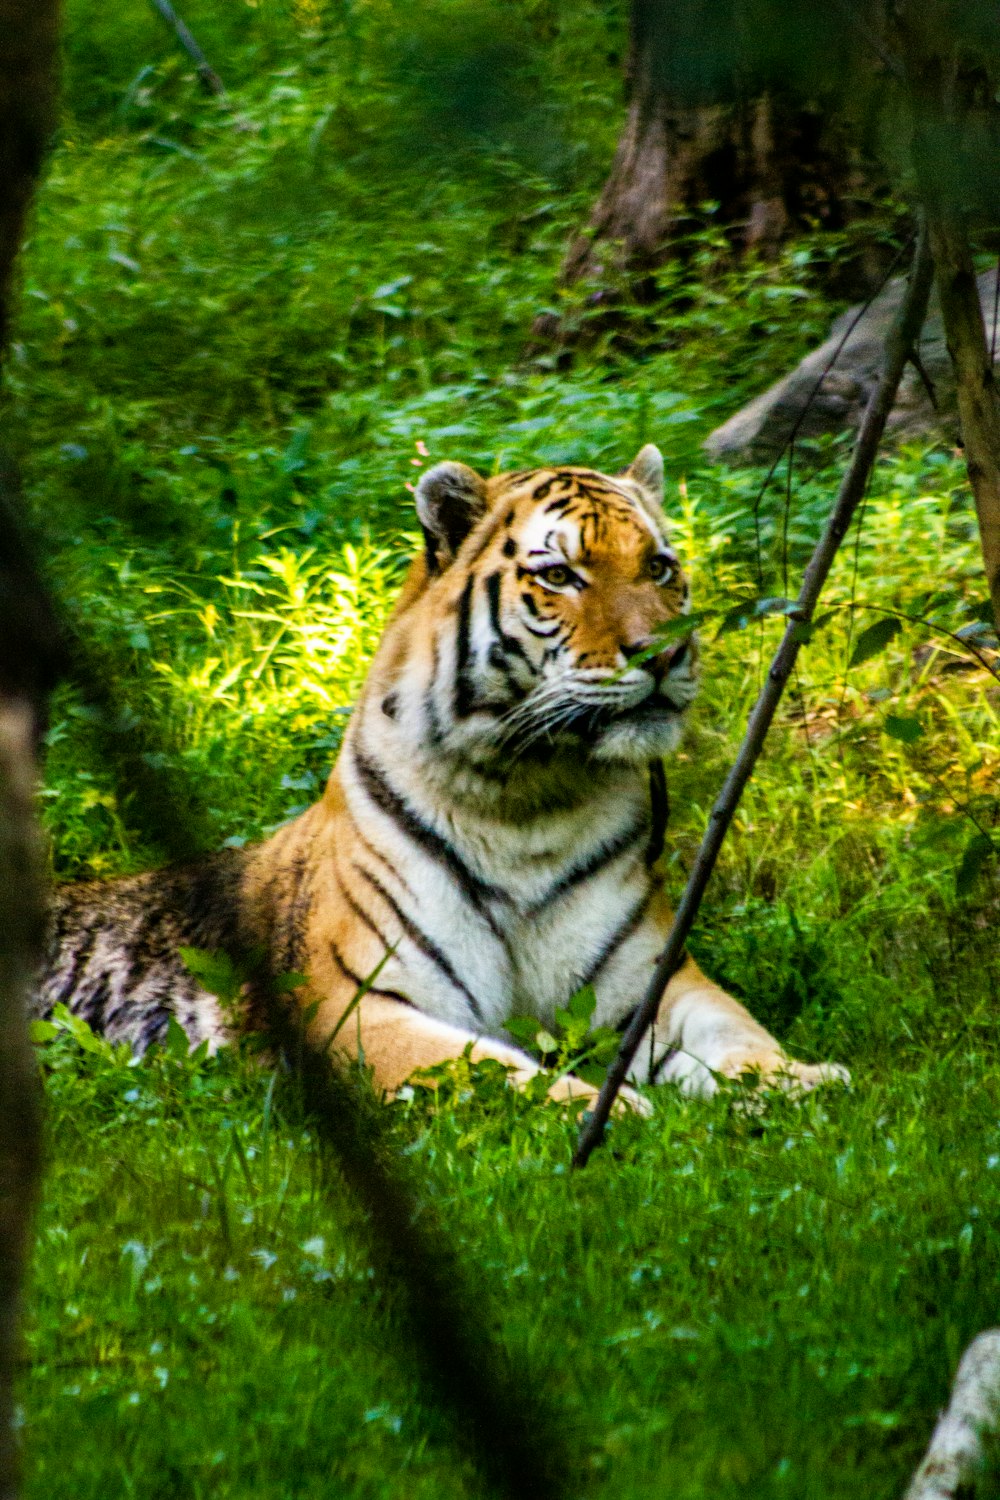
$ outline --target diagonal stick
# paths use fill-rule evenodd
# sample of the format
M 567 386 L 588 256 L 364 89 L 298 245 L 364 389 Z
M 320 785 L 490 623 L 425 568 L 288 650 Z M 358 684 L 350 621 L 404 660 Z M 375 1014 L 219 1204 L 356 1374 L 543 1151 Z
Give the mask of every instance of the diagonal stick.
M 153 7 L 175 34 L 180 44 L 194 62 L 197 74 L 206 91 L 220 97 L 225 94 L 224 86 L 219 76 L 211 66 L 192 33 L 183 20 L 176 12 L 169 0 L 150 0 Z
M 751 715 L 740 751 L 716 801 L 669 934 L 646 991 L 624 1035 L 618 1055 L 610 1065 L 593 1110 L 582 1129 L 573 1160 L 574 1167 L 583 1167 L 602 1137 L 615 1100 L 645 1034 L 653 1021 L 666 987 L 683 960 L 684 949 L 720 849 L 761 750 L 802 643 L 808 638 L 811 619 L 834 559 L 866 489 L 906 363 L 923 326 L 933 273 L 926 224 L 922 220 L 906 293 L 886 339 L 881 375 L 864 413 L 851 460 L 825 528 L 806 569 L 798 599 Z

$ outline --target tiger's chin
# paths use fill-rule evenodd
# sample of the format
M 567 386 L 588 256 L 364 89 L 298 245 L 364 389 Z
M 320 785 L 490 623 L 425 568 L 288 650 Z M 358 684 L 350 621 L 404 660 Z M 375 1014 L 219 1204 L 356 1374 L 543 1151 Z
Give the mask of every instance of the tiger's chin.
M 644 703 L 632 710 L 617 716 L 605 726 L 589 748 L 590 757 L 602 763 L 639 764 L 668 755 L 678 747 L 684 732 L 686 710 L 669 705 Z

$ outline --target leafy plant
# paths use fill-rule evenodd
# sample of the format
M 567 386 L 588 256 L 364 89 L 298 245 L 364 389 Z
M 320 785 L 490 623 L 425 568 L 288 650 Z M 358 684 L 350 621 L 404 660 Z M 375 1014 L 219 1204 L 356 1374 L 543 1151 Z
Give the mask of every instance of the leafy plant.
M 591 1027 L 597 999 L 593 986 L 588 985 L 575 992 L 564 1006 L 555 1009 L 551 1026 L 546 1026 L 529 1016 L 514 1016 L 508 1020 L 506 1028 L 515 1041 L 544 1064 L 547 1071 L 557 1077 L 572 1073 L 596 1085 L 600 1084 L 607 1066 L 617 1052 L 621 1035 L 611 1027 Z M 545 1078 L 545 1089 L 550 1086 L 552 1078 Z

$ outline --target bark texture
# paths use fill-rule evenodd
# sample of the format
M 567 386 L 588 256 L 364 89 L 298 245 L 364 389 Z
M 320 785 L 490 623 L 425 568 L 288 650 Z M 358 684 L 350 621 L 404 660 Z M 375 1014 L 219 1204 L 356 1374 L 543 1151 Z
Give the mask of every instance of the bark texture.
M 596 278 L 613 263 L 639 272 L 664 260 L 685 232 L 703 220 L 705 202 L 718 203 L 717 220 L 730 227 L 735 247 L 770 254 L 795 231 L 816 223 L 839 228 L 846 220 L 850 203 L 864 195 L 865 179 L 848 146 L 846 136 L 828 112 L 806 107 L 771 93 L 731 103 L 694 103 L 669 97 L 656 62 L 659 38 L 649 6 L 633 0 L 629 57 L 626 78 L 629 100 L 627 117 L 609 176 L 584 231 L 572 242 L 564 263 L 563 279 Z
M 27 1032 L 27 993 L 42 956 L 46 915 L 44 885 L 33 803 L 34 751 L 45 710 L 44 695 L 54 667 L 55 631 L 49 620 L 19 536 L 15 534 L 7 495 L 0 494 L 0 743 L 0 1500 L 12 1500 L 18 1489 L 18 1459 L 13 1424 L 13 1381 L 17 1351 L 20 1293 L 39 1166 L 40 1110 L 37 1078 Z M 9 336 L 12 283 L 31 196 L 47 147 L 54 118 L 58 11 L 55 0 L 0 0 L 0 354 Z
M 43 951 L 45 908 L 42 866 L 33 809 L 33 710 L 25 700 L 0 699 L 0 1068 L 0 1500 L 11 1500 L 17 1493 L 18 1462 L 12 1421 L 21 1288 L 39 1165 L 40 1120 L 38 1082 L 26 1027 L 28 992 Z
M 970 240 L 966 190 L 956 186 L 955 158 L 975 109 L 979 75 L 963 76 L 957 48 L 942 25 L 934 0 L 927 4 L 909 4 L 901 9 L 900 28 L 912 119 L 912 159 L 919 192 L 926 213 L 945 337 L 955 379 L 960 427 L 969 479 L 976 506 L 985 573 L 996 626 L 1000 634 L 1000 396 L 978 291 Z
M 12 274 L 23 236 L 27 207 L 48 145 L 55 118 L 55 85 L 59 14 L 57 0 L 0 0 L 0 354 L 8 341 Z

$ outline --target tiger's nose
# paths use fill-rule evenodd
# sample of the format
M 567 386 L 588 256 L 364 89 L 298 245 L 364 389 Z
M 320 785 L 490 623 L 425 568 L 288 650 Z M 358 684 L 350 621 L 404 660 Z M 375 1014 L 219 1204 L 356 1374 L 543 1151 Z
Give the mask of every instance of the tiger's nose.
M 643 652 L 649 649 L 653 643 L 651 639 L 647 637 L 631 643 L 622 643 L 620 647 L 621 652 L 628 662 Z
M 683 640 L 673 645 L 668 645 L 661 651 L 646 657 L 640 664 L 659 682 L 667 672 L 682 663 L 687 653 L 689 646 L 689 640 Z M 656 645 L 652 637 L 645 637 L 633 642 L 621 644 L 620 650 L 628 663 Z

